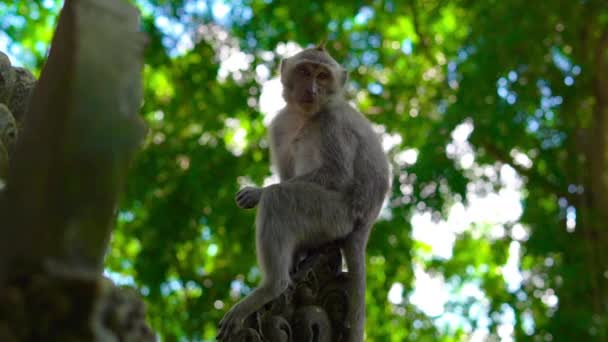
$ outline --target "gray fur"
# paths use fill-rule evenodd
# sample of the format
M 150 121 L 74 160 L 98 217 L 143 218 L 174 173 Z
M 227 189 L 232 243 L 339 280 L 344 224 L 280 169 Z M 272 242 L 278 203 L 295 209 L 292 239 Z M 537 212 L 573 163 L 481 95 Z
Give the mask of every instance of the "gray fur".
M 281 79 L 284 86 L 284 97 L 287 103 L 270 125 L 269 137 L 272 159 L 279 172 L 281 183 L 262 188 L 247 187 L 237 193 L 236 199 L 238 207 L 247 208 L 258 206 L 256 222 L 256 243 L 258 260 L 263 276 L 261 285 L 229 311 L 220 324 L 218 339 L 225 339 L 240 328 L 245 318 L 282 293 L 290 283 L 289 271 L 295 251 L 337 240 L 343 240 L 343 251 L 349 272 L 350 284 L 350 301 L 348 323 L 351 327 L 349 341 L 362 342 L 365 316 L 365 249 L 371 228 L 378 215 L 389 187 L 389 174 L 388 163 L 378 138 L 367 119 L 342 98 L 344 71 L 323 49 L 311 48 L 283 61 L 281 68 Z M 293 71 L 302 63 L 306 63 L 306 76 Z M 318 74 L 329 69 L 332 75 L 331 79 L 319 79 Z

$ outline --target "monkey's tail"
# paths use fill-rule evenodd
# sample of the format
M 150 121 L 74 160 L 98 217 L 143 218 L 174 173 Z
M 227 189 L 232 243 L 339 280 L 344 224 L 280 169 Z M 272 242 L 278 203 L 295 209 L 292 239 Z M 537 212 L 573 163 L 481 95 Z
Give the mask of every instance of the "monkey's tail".
M 350 327 L 348 342 L 359 342 L 363 341 L 364 328 L 365 322 L 365 299 L 366 277 L 366 263 L 365 252 L 371 226 L 363 224 L 355 228 L 343 242 L 342 249 L 348 267 L 349 289 L 349 302 L 347 322 Z

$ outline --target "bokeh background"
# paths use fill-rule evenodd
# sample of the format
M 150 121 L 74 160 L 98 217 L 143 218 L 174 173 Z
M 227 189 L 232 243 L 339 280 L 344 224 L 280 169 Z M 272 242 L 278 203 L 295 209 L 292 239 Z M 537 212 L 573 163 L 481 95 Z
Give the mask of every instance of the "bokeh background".
M 374 123 L 393 166 L 393 188 L 368 246 L 367 333 L 368 341 L 608 341 L 608 140 L 608 4 L 605 0 L 501 1 L 444 0 L 306 1 L 240 0 L 133 0 L 142 12 L 142 28 L 149 36 L 144 72 L 145 100 L 140 111 L 151 130 L 129 176 L 106 264 L 106 274 L 120 284 L 136 286 L 149 305 L 148 319 L 164 341 L 214 341 L 217 323 L 227 309 L 256 285 L 260 275 L 255 263 L 253 213 L 235 208 L 234 193 L 243 185 L 276 183 L 277 177 L 269 167 L 265 127 L 283 104 L 277 70 L 280 59 L 326 38 L 328 49 L 350 72 L 348 98 Z M 45 59 L 62 0 L 0 1 L 0 50 L 7 52 L 14 63 L 39 73 Z

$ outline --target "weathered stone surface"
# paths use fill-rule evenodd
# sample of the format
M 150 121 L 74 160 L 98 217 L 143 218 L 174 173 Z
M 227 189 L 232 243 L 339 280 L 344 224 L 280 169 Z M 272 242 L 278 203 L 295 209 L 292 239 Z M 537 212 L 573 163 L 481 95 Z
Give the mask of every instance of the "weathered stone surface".
M 145 321 L 144 304 L 133 290 L 117 287 L 101 276 L 103 258 L 113 226 L 117 197 L 131 158 L 145 134 L 145 126 L 137 114 L 141 99 L 141 74 L 143 59 L 144 36 L 138 30 L 139 16 L 136 7 L 123 0 L 66 0 L 53 41 L 50 54 L 38 83 L 27 69 L 13 67 L 5 54 L 0 53 L 0 175 L 0 227 L 4 236 L 0 241 L 0 341 L 67 341 L 142 342 L 155 341 L 156 337 Z M 4 173 L 10 161 L 8 176 Z
M 0 190 L 3 189 L 8 175 L 9 161 L 18 137 L 18 123 L 15 118 L 13 108 L 19 107 L 18 110 L 21 111 L 26 107 L 26 103 L 29 99 L 32 90 L 35 85 L 35 80 L 29 71 L 23 72 L 26 69 L 12 67 L 8 58 L 4 53 L 0 52 Z M 17 96 L 12 96 L 15 94 L 20 94 Z M 22 77 L 19 75 L 27 75 Z M 10 104 L 14 102 L 14 106 Z
M 4 188 L 5 184 L 5 180 L 7 176 L 8 170 L 9 161 L 8 157 L 8 153 L 4 145 L 5 144 L 0 143 L 0 191 Z
M 32 93 L 36 84 L 36 79 L 30 71 L 24 68 L 18 67 L 13 67 L 7 55 L 0 51 L 0 102 L 6 105 L 10 110 L 14 118 L 19 122 L 23 119 Z
M 145 321 L 145 306 L 134 290 L 115 286 L 109 280 L 80 270 L 58 269 L 48 268 L 52 271 L 26 272 L 10 280 L 0 291 L 0 341 L 114 341 L 147 342 L 156 341 L 156 337 Z
M 14 152 L 11 156 L 4 197 L 6 205 L 0 208 L 0 215 L 4 218 L 6 234 L 11 239 L 0 240 L 0 277 L 10 273 L 10 263 L 15 260 L 26 259 L 33 264 L 52 259 L 78 266 L 86 266 L 101 271 L 104 257 L 113 225 L 118 193 L 124 183 L 129 163 L 145 134 L 145 125 L 137 113 L 142 98 L 141 83 L 145 37 L 139 30 L 139 15 L 136 7 L 123 0 L 67 0 L 61 12 L 49 55 L 34 90 L 31 101 L 25 101 L 32 87 L 32 76 L 26 71 L 14 67 L 15 81 L 11 89 L 8 105 L 22 129 Z M 28 113 L 22 118 L 14 113 L 26 108 Z
M 24 68 L 14 67 L 13 69 L 16 77 L 12 89 L 8 105 L 17 121 L 23 120 L 32 94 L 36 83 L 36 79 L 30 71 Z
M 0 102 L 0 140 L 7 149 L 7 151 L 11 150 L 16 142 L 18 135 L 17 122 L 8 107 L 4 104 Z
M 280 296 L 253 314 L 246 320 L 244 328 L 234 334 L 232 341 L 271 342 L 334 342 L 345 341 L 348 334 L 348 329 L 345 325 L 345 320 L 348 307 L 348 294 L 347 289 L 348 275 L 342 271 L 342 259 L 339 247 L 333 243 L 319 249 L 311 251 L 297 262 L 292 271 L 292 285 Z
M 11 65 L 11 63 L 7 55 L 1 52 L 0 53 L 0 103 L 8 103 L 16 79 L 16 75 L 14 70 Z

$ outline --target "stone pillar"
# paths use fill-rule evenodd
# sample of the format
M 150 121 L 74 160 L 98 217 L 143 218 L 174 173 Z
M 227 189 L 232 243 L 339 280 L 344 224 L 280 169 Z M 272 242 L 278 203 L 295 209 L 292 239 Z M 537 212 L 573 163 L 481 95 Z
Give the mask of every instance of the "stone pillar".
M 232 341 L 265 342 L 338 342 L 347 340 L 349 330 L 345 323 L 348 310 L 348 273 L 342 271 L 342 259 L 339 247 L 335 244 L 330 244 L 310 252 L 296 261 L 292 271 L 293 284 L 281 295 L 250 316 L 246 321 L 244 327 L 234 335 Z

